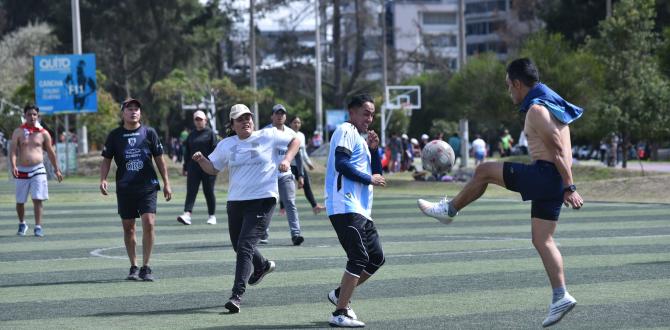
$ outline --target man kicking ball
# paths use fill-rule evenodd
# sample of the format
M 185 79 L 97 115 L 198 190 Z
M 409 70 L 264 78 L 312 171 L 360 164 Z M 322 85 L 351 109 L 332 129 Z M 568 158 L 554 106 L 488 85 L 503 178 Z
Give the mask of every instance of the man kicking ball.
M 571 170 L 572 160 L 569 124 L 583 114 L 583 109 L 567 102 L 547 86 L 539 82 L 538 70 L 530 59 L 522 58 L 511 62 L 507 68 L 506 84 L 513 102 L 521 105 L 520 111 L 526 114 L 524 131 L 527 135 L 530 156 L 533 161 L 530 165 L 507 162 L 485 162 L 476 168 L 474 176 L 451 202 L 446 197 L 437 203 L 433 203 L 420 199 L 416 202 L 424 214 L 435 218 L 445 224 L 451 223 L 459 211 L 483 195 L 488 184 L 492 183 L 520 193 L 523 200 L 532 200 L 531 217 L 532 241 L 542 260 L 553 290 L 553 297 L 548 316 L 541 325 L 548 327 L 558 322 L 576 305 L 576 301 L 566 290 L 562 256 L 555 243 L 553 237 L 562 205 L 566 204 L 575 209 L 580 209 L 585 202 L 576 190 Z

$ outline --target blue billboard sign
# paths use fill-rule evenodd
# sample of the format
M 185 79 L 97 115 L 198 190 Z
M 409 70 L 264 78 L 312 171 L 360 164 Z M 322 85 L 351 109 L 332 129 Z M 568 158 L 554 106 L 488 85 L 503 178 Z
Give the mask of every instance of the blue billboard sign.
M 34 70 L 36 105 L 40 108 L 40 112 L 44 114 L 73 113 L 84 113 L 97 112 L 97 100 L 96 63 L 94 54 L 84 54 L 80 55 L 56 55 L 34 56 Z
M 345 122 L 349 119 L 348 111 L 343 109 L 326 109 L 326 127 L 329 133 L 333 131 L 341 124 Z

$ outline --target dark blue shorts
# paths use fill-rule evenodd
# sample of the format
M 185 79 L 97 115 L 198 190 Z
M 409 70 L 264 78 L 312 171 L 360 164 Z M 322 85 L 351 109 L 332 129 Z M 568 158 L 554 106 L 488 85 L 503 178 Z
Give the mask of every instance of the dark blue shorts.
M 156 213 L 157 195 L 156 187 L 147 187 L 142 189 L 118 191 L 116 192 L 118 208 L 118 213 L 121 219 L 133 219 L 141 217 L 142 214 L 147 213 Z
M 558 220 L 563 202 L 564 189 L 561 175 L 560 174 L 553 163 L 541 160 L 537 160 L 531 164 L 523 164 L 519 163 L 505 162 L 503 166 L 503 176 L 506 188 L 512 191 L 519 192 L 524 200 L 532 200 L 531 217 L 547 220 Z

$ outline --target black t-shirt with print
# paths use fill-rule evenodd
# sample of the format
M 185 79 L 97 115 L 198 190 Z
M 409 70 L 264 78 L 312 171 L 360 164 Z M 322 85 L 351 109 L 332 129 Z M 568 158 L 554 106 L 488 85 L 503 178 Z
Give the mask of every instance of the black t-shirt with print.
M 128 191 L 142 189 L 153 189 L 160 190 L 159 182 L 152 163 L 152 158 L 163 154 L 163 147 L 156 132 L 152 127 L 141 126 L 137 129 L 133 130 L 128 130 L 122 127 L 118 127 L 110 132 L 105 143 L 105 146 L 102 152 L 102 156 L 109 159 L 114 159 L 117 166 L 116 175 L 116 179 L 117 191 Z

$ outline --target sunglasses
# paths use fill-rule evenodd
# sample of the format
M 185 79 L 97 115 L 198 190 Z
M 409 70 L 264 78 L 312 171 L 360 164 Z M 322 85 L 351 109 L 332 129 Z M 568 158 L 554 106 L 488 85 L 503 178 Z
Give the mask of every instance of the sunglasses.
M 198 117 L 193 120 L 197 121 L 202 121 L 205 119 Z

